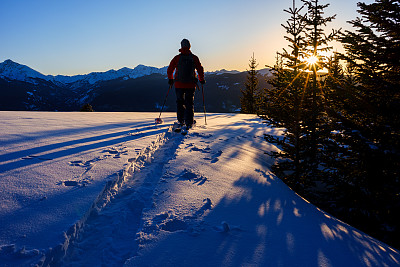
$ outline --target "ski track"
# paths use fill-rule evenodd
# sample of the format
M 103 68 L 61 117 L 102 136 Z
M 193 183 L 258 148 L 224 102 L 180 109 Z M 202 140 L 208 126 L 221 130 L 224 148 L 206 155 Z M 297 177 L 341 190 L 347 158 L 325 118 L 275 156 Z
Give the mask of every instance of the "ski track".
M 152 200 L 153 192 L 162 175 L 164 166 L 173 158 L 178 147 L 184 137 L 179 134 L 174 133 L 171 126 L 167 132 L 158 135 L 156 140 L 149 146 L 141 150 L 136 157 L 128 160 L 128 167 L 116 174 L 117 178 L 113 181 L 109 181 L 88 212 L 74 225 L 65 234 L 65 242 L 48 251 L 38 264 L 40 266 L 120 266 L 138 249 L 135 241 L 137 233 L 142 223 L 142 212 L 146 209 L 150 209 L 153 204 Z M 74 161 L 69 163 L 70 166 L 76 166 L 84 168 L 82 175 L 73 181 L 60 181 L 66 186 L 85 186 L 89 179 L 85 174 L 92 169 L 95 163 L 111 156 L 117 157 L 121 154 L 126 152 L 126 147 L 120 148 L 110 148 L 102 152 L 107 153 L 89 161 Z

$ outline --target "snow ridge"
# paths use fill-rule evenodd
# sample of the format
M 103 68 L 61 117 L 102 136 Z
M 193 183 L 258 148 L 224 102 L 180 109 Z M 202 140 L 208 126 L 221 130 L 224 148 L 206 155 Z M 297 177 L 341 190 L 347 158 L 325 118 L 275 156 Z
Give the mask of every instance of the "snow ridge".
M 2 63 L 0 63 L 0 78 L 7 78 L 12 80 L 25 81 L 32 81 L 32 79 L 38 78 L 46 80 L 47 76 L 44 75 L 39 72 L 36 71 L 27 66 L 16 63 L 9 59 L 7 60 L 6 60 Z
M 167 66 L 160 68 L 153 67 L 142 65 L 140 64 L 133 69 L 126 67 L 116 70 L 112 69 L 105 72 L 92 72 L 88 74 L 71 76 L 61 75 L 45 75 L 27 66 L 14 62 L 8 59 L 1 63 L 0 64 L 0 78 L 6 78 L 11 80 L 24 81 L 36 84 L 35 79 L 40 79 L 54 83 L 59 85 L 70 86 L 75 83 L 83 83 L 94 84 L 101 81 L 105 81 L 117 79 L 134 79 L 153 74 L 167 75 Z M 235 70 L 230 70 L 222 69 L 210 72 L 206 72 L 206 75 L 238 74 L 242 72 Z M 260 75 L 269 77 L 272 76 L 271 69 L 264 68 L 257 71 Z
M 45 75 L 26 66 L 12 61 L 9 59 L 0 64 L 0 78 L 6 78 L 11 80 L 24 81 L 35 83 L 35 79 L 40 79 L 63 85 L 68 85 L 79 82 L 84 83 L 94 84 L 100 81 L 105 81 L 122 78 L 125 79 L 133 79 L 153 74 L 159 74 L 166 75 L 167 67 L 158 68 L 149 66 L 139 65 L 132 69 L 125 67 L 118 70 L 113 69 L 105 72 L 94 72 L 84 75 L 77 75 L 71 76 L 59 75 L 55 76 L 51 75 Z
M 146 206 L 151 198 L 152 192 L 151 188 L 154 187 L 157 180 L 148 182 L 148 172 L 154 172 L 154 168 L 144 169 L 154 159 L 154 155 L 162 147 L 173 137 L 174 142 L 169 142 L 166 153 L 172 154 L 181 140 L 180 136 L 175 135 L 170 127 L 167 133 L 158 134 L 155 140 L 149 146 L 141 150 L 135 158 L 129 159 L 130 164 L 123 170 L 119 172 L 116 179 L 108 182 L 97 198 L 83 217 L 71 227 L 64 235 L 65 239 L 63 243 L 49 250 L 43 258 L 39 261 L 38 266 L 68 265 L 72 264 L 85 265 L 81 262 L 88 259 L 92 260 L 97 257 L 81 257 L 80 253 L 88 251 L 94 253 L 98 253 L 98 249 L 92 248 L 100 243 L 104 248 L 100 264 L 109 261 L 111 265 L 117 262 L 123 263 L 130 255 L 125 253 L 130 253 L 133 249 L 129 247 L 125 249 L 121 248 L 131 243 L 126 241 L 126 235 L 129 230 L 135 237 L 136 231 L 132 231 L 132 227 L 139 227 L 142 209 Z M 101 229 L 106 232 L 110 230 L 110 223 L 114 226 L 110 234 L 106 234 L 104 242 L 99 242 L 98 235 L 91 235 L 89 230 L 97 231 Z M 120 246 L 116 245 L 119 241 L 113 240 L 118 229 L 124 231 L 120 239 L 125 240 Z M 126 225 L 121 228 L 119 220 L 115 218 L 120 216 L 120 220 L 125 220 Z M 158 168 L 166 161 L 160 162 L 162 163 L 154 165 Z M 121 208 L 124 203 L 128 203 L 125 209 Z M 142 191 L 137 194 L 134 193 L 142 187 Z M 90 240 L 90 236 L 95 239 L 97 240 Z M 86 245 L 88 249 L 81 248 Z M 92 265 L 93 261 L 86 264 Z M 165 155 L 159 158 L 165 159 Z M 111 222 L 106 220 L 111 218 Z M 97 224 L 103 222 L 100 226 Z

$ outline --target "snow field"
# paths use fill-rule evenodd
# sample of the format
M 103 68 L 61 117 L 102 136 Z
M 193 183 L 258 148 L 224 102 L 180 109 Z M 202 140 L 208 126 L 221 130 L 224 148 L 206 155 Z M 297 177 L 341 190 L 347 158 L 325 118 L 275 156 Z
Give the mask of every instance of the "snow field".
M 182 139 L 182 135 L 177 135 L 172 132 L 172 126 L 170 126 L 167 133 L 160 134 L 149 146 L 143 149 L 136 157 L 129 160 L 131 164 L 122 175 L 121 179 L 117 180 L 104 190 L 91 211 L 89 215 L 81 225 L 83 226 L 72 234 L 72 241 L 62 256 L 52 260 L 51 264 L 67 266 L 122 266 L 124 262 L 136 249 L 135 240 L 137 229 L 139 228 L 141 221 L 142 210 L 152 206 L 151 199 L 154 187 L 158 180 L 161 174 L 162 166 L 167 158 L 172 156 L 178 142 Z
M 257 118 L 246 115 L 222 115 L 211 118 L 207 128 L 196 127 L 183 140 L 172 159 L 164 165 L 163 175 L 154 190 L 152 209 L 143 209 L 142 225 L 137 234 L 138 250 L 123 266 L 397 266 L 399 262 L 399 253 L 378 241 L 321 211 L 297 195 L 271 173 L 268 168 L 274 163 L 264 152 L 278 149 L 263 140 L 263 133 L 280 134 L 279 130 L 270 129 Z
M 263 139 L 265 133 L 280 135 L 281 129 L 271 129 L 255 116 L 236 114 L 209 114 L 207 118 L 208 126 L 202 125 L 202 117 L 196 118 L 199 124 L 185 136 L 172 132 L 173 113 L 165 116 L 163 125 L 154 126 L 155 113 L 112 113 L 76 114 L 0 112 L 0 124 L 7 130 L 0 137 L 0 143 L 5 149 L 0 152 L 0 186 L 4 203 L 1 207 L 0 254 L 0 266 L 26 266 L 32 264 L 58 266 L 400 266 L 400 252 L 323 212 L 297 195 L 268 170 L 274 161 L 263 152 L 278 149 Z
M 39 261 L 50 247 L 66 248 L 69 238 L 63 234 L 78 221 L 82 221 L 98 196 L 108 182 L 117 180 L 131 164 L 129 160 L 136 157 L 140 151 L 156 140 L 158 135 L 167 131 L 168 125 L 154 126 L 155 113 L 127 113 L 25 112 L 0 112 L 0 124 L 2 131 L 0 138 L 0 185 L 1 191 L 0 200 L 0 262 L 13 266 L 25 266 Z M 166 123 L 173 121 L 175 114 L 164 114 Z

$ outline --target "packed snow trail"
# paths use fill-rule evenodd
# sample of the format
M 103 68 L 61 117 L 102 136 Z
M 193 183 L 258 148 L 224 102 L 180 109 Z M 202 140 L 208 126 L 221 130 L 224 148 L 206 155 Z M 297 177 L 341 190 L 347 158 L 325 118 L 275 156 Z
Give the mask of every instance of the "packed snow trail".
M 95 209 L 84 222 L 82 227 L 70 241 L 64 256 L 51 261 L 51 265 L 72 266 L 122 266 L 126 259 L 128 259 L 137 248 L 135 241 L 136 235 L 141 223 L 142 210 L 148 208 L 152 208 L 152 197 L 154 189 L 159 180 L 162 175 L 163 167 L 173 156 L 179 144 L 182 140 L 182 136 L 174 133 L 171 126 L 167 133 L 159 135 L 156 141 L 141 151 L 137 157 L 129 160 L 131 164 L 125 172 L 121 174 L 123 181 L 117 186 L 102 196 L 103 199 L 97 201 Z
M 277 151 L 276 147 L 264 141 L 264 133 L 280 135 L 279 129 L 272 129 L 255 117 L 243 115 L 210 117 L 207 129 L 197 127 L 191 130 L 177 150 L 176 155 L 166 166 L 162 177 L 154 191 L 154 207 L 143 211 L 142 226 L 137 235 L 136 241 L 139 247 L 138 252 L 125 263 L 125 267 L 136 266 L 297 266 L 399 266 L 400 260 L 399 252 L 323 212 L 297 195 L 269 171 L 270 167 L 275 160 L 266 155 L 264 151 Z
M 51 246 L 53 251 L 62 251 L 68 246 L 68 235 L 73 234 L 74 230 L 71 226 L 80 221 L 107 184 L 116 179 L 129 164 L 128 159 L 133 158 L 156 139 L 158 135 L 167 132 L 169 124 L 175 120 L 176 115 L 172 113 L 163 114 L 165 125 L 154 125 L 155 113 L 111 112 L 12 112 L 0 111 L 0 118 L 0 226 L 0 266 L 30 266 L 38 262 Z

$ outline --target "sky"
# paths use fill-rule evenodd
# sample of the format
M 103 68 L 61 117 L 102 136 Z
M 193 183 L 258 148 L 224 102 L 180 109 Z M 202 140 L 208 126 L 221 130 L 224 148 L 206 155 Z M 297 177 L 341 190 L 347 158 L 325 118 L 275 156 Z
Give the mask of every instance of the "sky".
M 282 11 L 292 6 L 293 0 L 204 0 L 198 1 L 168 0 L 84 0 L 0 0 L 0 62 L 9 59 L 28 66 L 46 75 L 73 75 L 104 71 L 126 67 L 133 68 L 140 64 L 156 67 L 165 67 L 178 52 L 182 38 L 190 39 L 193 53 L 199 57 L 206 71 L 213 71 L 222 69 L 243 71 L 248 69 L 249 58 L 254 54 L 260 68 L 274 64 L 275 53 L 288 45 L 284 38 L 285 32 L 282 26 L 290 15 Z M 331 3 L 325 11 L 326 15 L 337 15 L 336 20 L 327 26 L 327 30 L 334 28 L 352 29 L 346 21 L 354 19 L 360 14 L 356 13 L 358 0 L 321 0 L 322 4 Z M 366 4 L 374 0 L 364 0 Z M 300 0 L 295 1 L 300 5 Z

